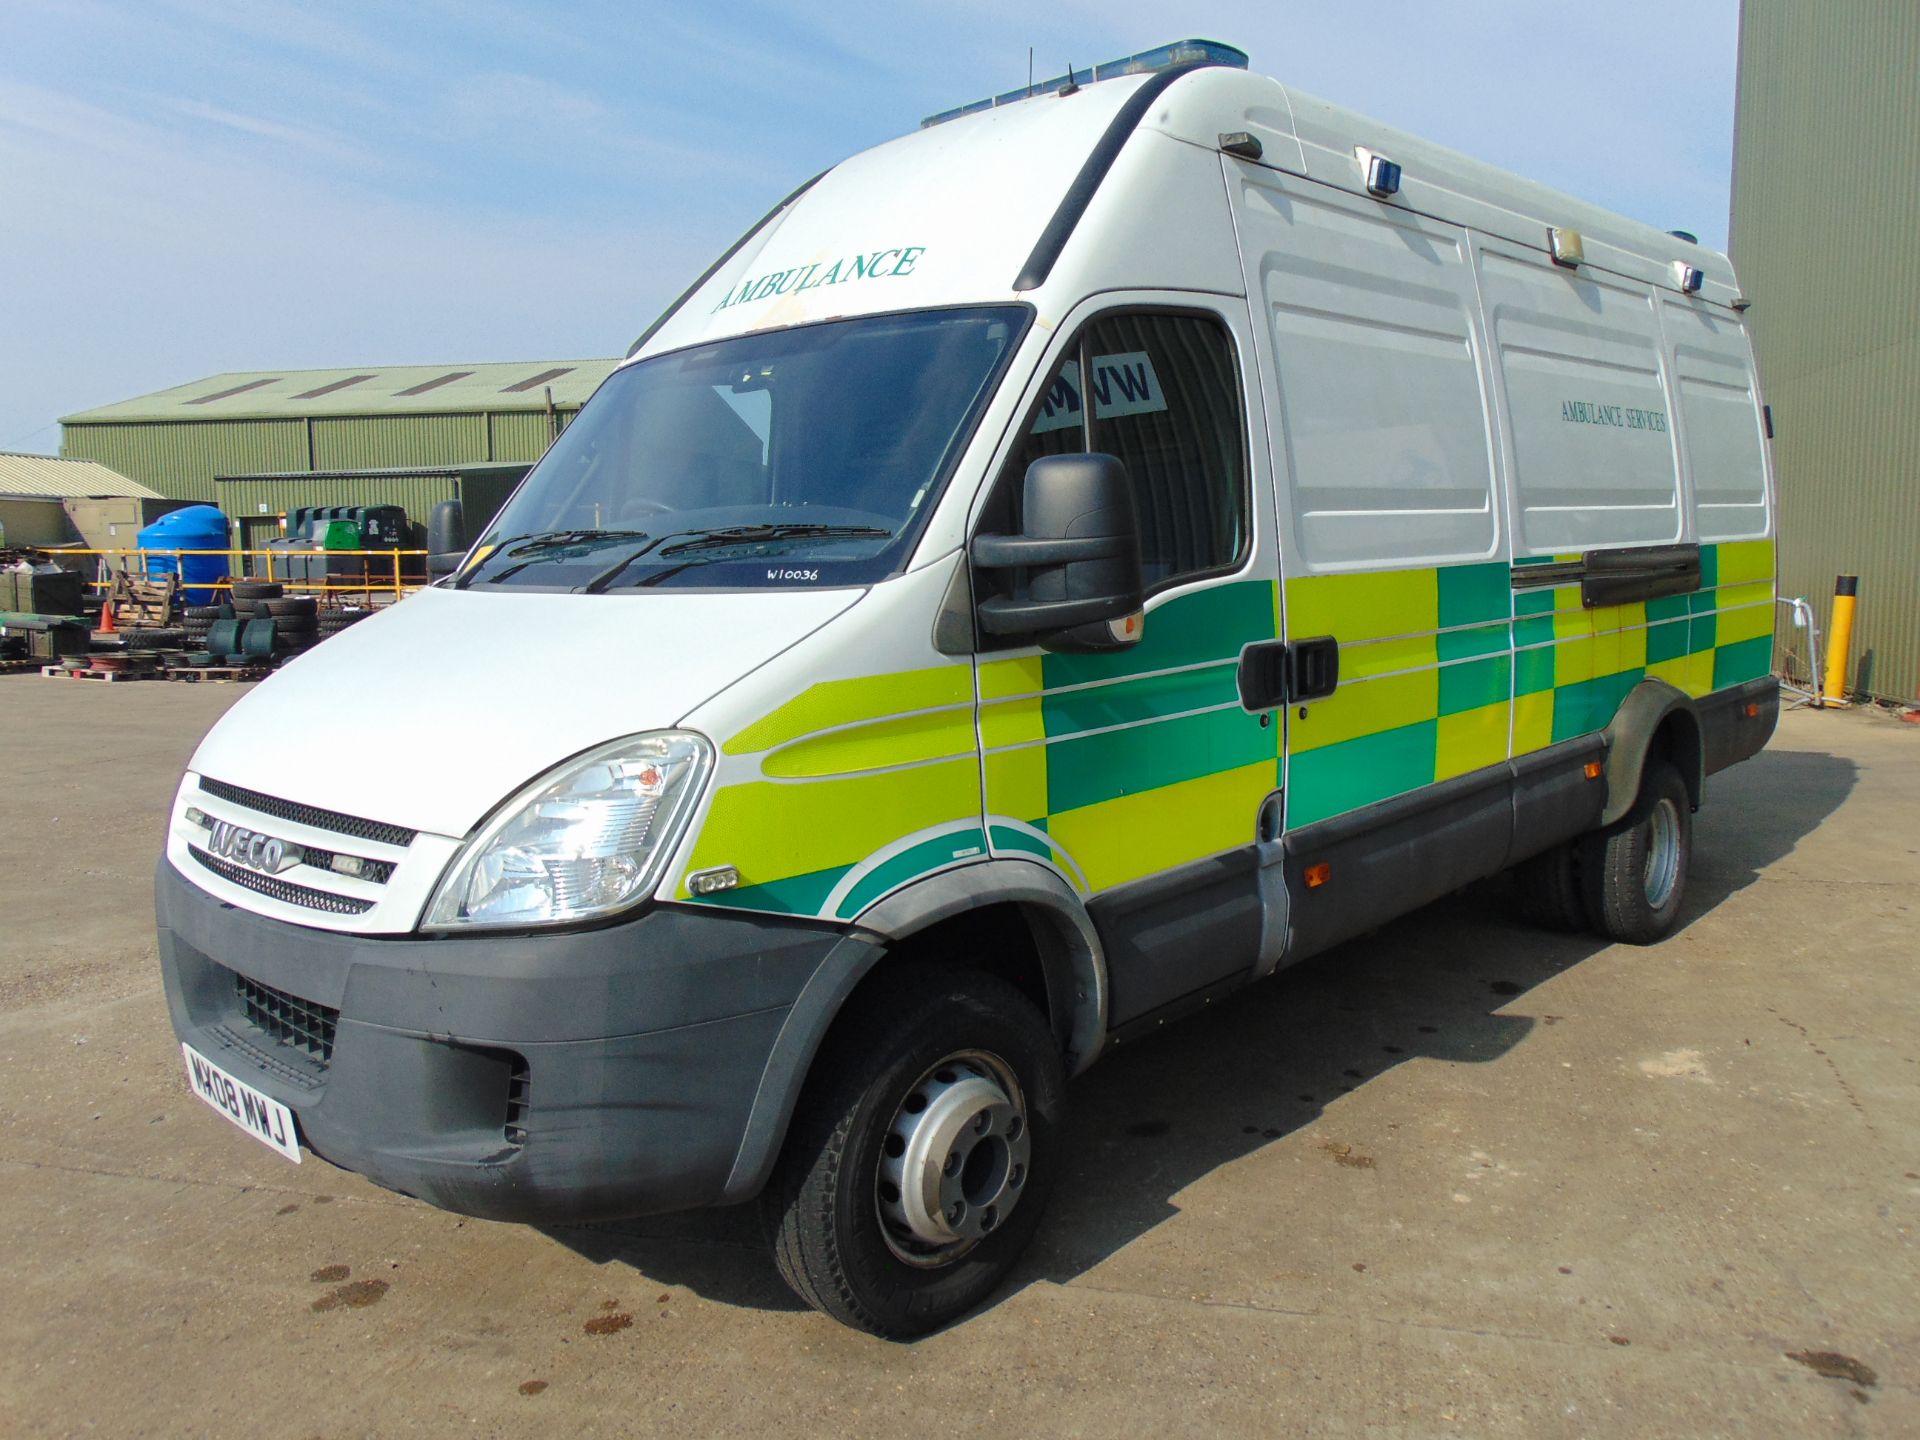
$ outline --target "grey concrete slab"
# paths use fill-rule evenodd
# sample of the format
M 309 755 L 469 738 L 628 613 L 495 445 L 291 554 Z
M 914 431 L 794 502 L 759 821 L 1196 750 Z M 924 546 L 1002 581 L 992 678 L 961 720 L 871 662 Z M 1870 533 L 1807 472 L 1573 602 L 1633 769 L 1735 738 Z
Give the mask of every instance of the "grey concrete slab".
M 0 1412 L 7 1434 L 802 1434 L 1897 1435 L 1920 1433 L 1920 1019 L 1912 909 L 1920 892 L 1920 732 L 1877 715 L 1790 713 L 1767 754 L 1710 782 L 1685 929 L 1645 950 L 1526 929 L 1492 883 L 1409 917 L 1109 1058 L 1076 1085 L 1068 1172 L 1030 1259 L 997 1302 L 937 1337 L 897 1346 L 849 1333 L 797 1306 L 762 1257 L 752 1216 L 731 1211 L 553 1233 L 465 1220 L 383 1192 L 314 1159 L 292 1166 L 222 1122 L 187 1093 L 155 973 L 148 888 L 166 802 L 193 743 L 241 687 L 79 684 L 0 679 L 0 795 L 0 1246 L 9 1280 L 0 1314 Z M 1790 1354 L 1831 1351 L 1872 1369 L 1875 1383 L 1823 1376 Z

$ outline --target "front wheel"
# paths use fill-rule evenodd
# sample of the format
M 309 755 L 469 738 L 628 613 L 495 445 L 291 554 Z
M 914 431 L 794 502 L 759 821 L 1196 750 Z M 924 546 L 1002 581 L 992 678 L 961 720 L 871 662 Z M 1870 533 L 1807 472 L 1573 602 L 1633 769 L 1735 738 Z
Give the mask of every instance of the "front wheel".
M 1685 782 L 1672 766 L 1660 763 L 1646 770 L 1638 802 L 1623 821 L 1582 841 L 1581 872 L 1587 891 L 1587 908 L 1596 928 L 1608 939 L 1635 944 L 1650 944 L 1668 935 L 1678 920 L 1690 863 L 1692 806 Z
M 1060 1055 L 1048 1026 L 1023 995 L 994 976 L 911 962 L 871 983 L 843 1016 L 801 1098 L 779 1166 L 762 1202 L 777 1267 L 802 1300 L 849 1326 L 891 1338 L 908 1338 L 943 1326 L 979 1304 L 1002 1280 L 1034 1234 L 1053 1179 L 1066 1085 Z

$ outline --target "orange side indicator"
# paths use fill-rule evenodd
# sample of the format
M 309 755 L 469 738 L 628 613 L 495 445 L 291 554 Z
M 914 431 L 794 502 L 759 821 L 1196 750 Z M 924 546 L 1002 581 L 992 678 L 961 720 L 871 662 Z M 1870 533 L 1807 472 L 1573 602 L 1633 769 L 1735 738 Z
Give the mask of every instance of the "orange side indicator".
M 1326 862 L 1320 862 L 1307 867 L 1304 872 L 1304 877 L 1308 888 L 1317 888 L 1327 883 L 1330 878 L 1330 864 Z
M 1596 779 L 1601 776 L 1603 767 L 1599 761 L 1588 761 L 1584 767 L 1585 778 Z
M 1750 703 L 1746 704 L 1745 711 L 1747 718 L 1757 718 L 1760 711 L 1760 706 L 1756 703 Z

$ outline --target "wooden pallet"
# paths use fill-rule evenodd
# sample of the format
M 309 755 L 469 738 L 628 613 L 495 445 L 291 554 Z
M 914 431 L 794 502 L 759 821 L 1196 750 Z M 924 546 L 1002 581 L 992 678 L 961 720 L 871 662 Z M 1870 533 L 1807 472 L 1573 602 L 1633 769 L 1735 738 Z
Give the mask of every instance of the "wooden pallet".
M 190 683 L 205 681 L 216 682 L 256 681 L 264 678 L 269 672 L 266 666 L 170 666 L 161 671 L 155 678 Z
M 137 670 L 116 670 L 74 669 L 57 665 L 42 665 L 41 675 L 51 678 L 64 678 L 112 682 L 119 681 L 136 681 L 157 678 L 156 672 L 151 669 Z
M 156 580 L 138 579 L 122 571 L 114 577 L 110 601 L 114 624 L 117 629 L 169 628 L 173 625 L 180 587 L 177 574 Z

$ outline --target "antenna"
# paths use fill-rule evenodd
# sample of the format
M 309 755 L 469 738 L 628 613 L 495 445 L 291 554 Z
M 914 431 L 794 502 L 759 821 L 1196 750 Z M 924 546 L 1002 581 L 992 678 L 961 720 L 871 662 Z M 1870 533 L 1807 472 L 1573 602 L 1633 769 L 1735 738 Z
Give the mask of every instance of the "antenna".
M 1027 97 L 1030 101 L 1033 97 L 1033 46 L 1029 45 L 1027 49 Z
M 1064 85 L 1057 93 L 1062 99 L 1077 93 L 1080 87 L 1076 84 L 1073 66 L 1069 60 L 1067 68 Z

